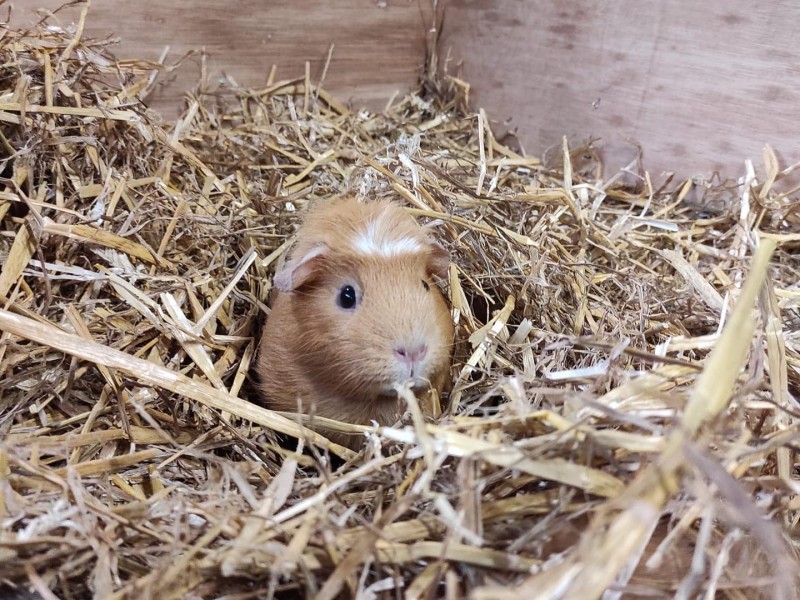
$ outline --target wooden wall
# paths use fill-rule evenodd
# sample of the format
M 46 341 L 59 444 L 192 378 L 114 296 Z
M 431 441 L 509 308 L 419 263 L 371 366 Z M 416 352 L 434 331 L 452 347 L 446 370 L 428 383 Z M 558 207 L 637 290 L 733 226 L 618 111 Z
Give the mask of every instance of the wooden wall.
M 305 62 L 310 62 L 312 80 L 319 81 L 332 44 L 333 50 L 324 86 L 339 99 L 381 109 L 394 93 L 407 91 L 417 81 L 424 59 L 426 30 L 432 22 L 432 13 L 427 0 L 390 0 L 386 1 L 364 0 L 92 0 L 84 35 L 101 38 L 111 35 L 121 41 L 115 51 L 120 58 L 158 59 L 166 46 L 171 49 L 166 62 L 173 62 L 189 51 L 206 48 L 209 74 L 218 75 L 223 72 L 241 84 L 254 87 L 264 85 L 272 64 L 278 65 L 277 80 L 304 76 Z M 171 118 L 177 116 L 182 94 L 196 84 L 200 76 L 200 58 L 193 58 L 171 75 L 171 82 L 151 99 L 152 106 Z M 17 27 L 35 22 L 38 9 L 56 10 L 67 0 L 15 0 L 11 23 Z M 80 5 L 59 11 L 55 16 L 65 25 L 76 22 L 80 14 Z
M 607 3 L 601 0 L 449 0 L 444 42 L 451 47 L 454 56 L 463 59 L 464 76 L 474 84 L 474 100 L 499 122 L 511 118 L 528 150 L 538 152 L 559 143 L 565 133 L 572 139 L 601 136 L 610 169 L 625 165 L 635 154 L 635 141 L 642 145 L 645 166 L 654 171 L 665 169 L 691 175 L 719 171 L 734 178 L 743 174 L 746 157 L 760 163 L 763 144 L 771 144 L 787 164 L 800 161 L 800 46 L 797 32 L 800 27 L 800 4 L 794 0 L 755 2 L 748 0 L 619 0 Z
M 675 170 L 680 175 L 708 174 L 716 170 L 727 176 L 739 177 L 746 157 L 759 161 L 763 144 L 771 143 L 786 164 L 800 159 L 800 138 L 796 129 L 800 104 L 800 45 L 794 42 L 800 23 L 800 4 L 792 0 L 754 3 L 748 0 L 619 0 L 611 3 L 598 0 L 440 0 L 446 15 L 441 51 L 451 54 L 451 71 L 461 64 L 464 76 L 472 85 L 474 105 L 484 107 L 500 133 L 506 120 L 529 152 L 538 154 L 558 145 L 564 133 L 576 142 L 599 136 L 611 172 L 630 161 L 641 144 L 645 166 L 652 171 Z M 305 62 L 310 60 L 312 76 L 318 79 L 331 43 L 335 49 L 325 85 L 341 99 L 379 109 L 394 92 L 408 90 L 416 80 L 424 55 L 425 30 L 431 23 L 431 0 L 231 0 L 225 3 L 214 0 L 93 0 L 86 33 L 96 36 L 114 34 L 122 38 L 118 54 L 122 57 L 157 58 L 168 44 L 173 59 L 190 49 L 206 48 L 211 55 L 209 66 L 213 72 L 224 71 L 244 85 L 262 86 L 272 63 L 279 64 L 278 78 L 301 76 Z M 196 83 L 199 71 L 196 61 L 188 63 L 152 102 L 169 117 L 176 115 L 181 93 Z M 34 7 L 56 8 L 63 0 L 15 0 L 13 23 L 32 22 Z M 59 14 L 69 23 L 79 11 L 74 8 Z

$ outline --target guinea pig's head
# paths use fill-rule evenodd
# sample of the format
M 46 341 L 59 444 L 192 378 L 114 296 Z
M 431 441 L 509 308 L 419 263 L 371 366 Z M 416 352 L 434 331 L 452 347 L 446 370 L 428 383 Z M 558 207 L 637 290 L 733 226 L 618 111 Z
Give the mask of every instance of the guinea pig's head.
M 440 385 L 448 370 L 454 329 L 449 309 L 432 277 L 446 274 L 449 262 L 448 254 L 400 206 L 388 201 L 362 202 L 350 198 L 329 202 L 311 212 L 298 232 L 296 245 L 284 268 L 275 275 L 274 283 L 280 291 L 291 295 L 291 309 L 299 328 L 297 345 L 302 356 L 296 357 L 313 375 L 314 380 L 327 389 L 355 400 L 383 396 L 396 397 L 394 384 L 412 381 L 417 391 Z

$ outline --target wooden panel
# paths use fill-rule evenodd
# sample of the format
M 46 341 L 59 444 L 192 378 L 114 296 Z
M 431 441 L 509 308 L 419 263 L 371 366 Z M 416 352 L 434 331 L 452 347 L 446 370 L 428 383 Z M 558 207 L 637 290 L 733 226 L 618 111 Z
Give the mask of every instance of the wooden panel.
M 174 60 L 187 51 L 205 48 L 209 53 L 209 73 L 225 72 L 242 85 L 259 86 L 264 84 L 272 64 L 278 65 L 278 79 L 303 76 L 305 61 L 311 61 L 311 75 L 316 81 L 320 77 L 331 43 L 334 50 L 325 86 L 342 100 L 351 100 L 358 106 L 382 107 L 396 91 L 405 92 L 416 83 L 424 57 L 424 40 L 431 13 L 414 0 L 379 2 L 375 0 L 295 0 L 282 2 L 275 0 L 229 0 L 224 3 L 217 0 L 93 0 L 85 33 L 92 37 L 116 36 L 122 39 L 117 51 L 119 58 L 157 59 L 167 45 L 170 49 L 169 57 Z M 200 75 L 199 59 L 194 59 L 173 74 L 174 80 L 153 98 L 151 104 L 169 117 L 176 116 L 182 93 L 196 84 Z M 52 10 L 64 4 L 64 0 L 17 0 L 11 23 L 16 26 L 34 23 L 37 6 Z M 76 22 L 80 6 L 56 14 L 64 25 Z
M 800 117 L 800 47 L 795 40 L 800 19 L 800 4 L 792 0 L 755 3 L 748 0 L 674 1 L 641 0 L 556 2 L 540 0 L 450 0 L 447 9 L 442 50 L 451 49 L 454 59 L 463 60 L 464 76 L 473 86 L 474 105 L 483 106 L 496 122 L 510 118 L 527 150 L 538 153 L 560 142 L 563 133 L 576 141 L 595 135 L 602 137 L 610 173 L 634 156 L 633 140 L 643 145 L 645 166 L 655 172 L 665 169 L 692 176 L 718 170 L 734 178 L 742 175 L 746 157 L 760 163 L 762 146 L 769 142 L 787 163 L 800 160 L 800 138 L 797 124 Z
M 738 178 L 745 158 L 759 160 L 764 143 L 772 144 L 786 163 L 800 159 L 800 139 L 795 133 L 800 94 L 800 46 L 794 43 L 793 32 L 800 20 L 800 6 L 791 0 L 757 3 L 735 0 L 705 2 L 644 0 L 548 2 L 541 0 L 440 0 L 447 6 L 442 55 L 450 49 L 454 62 L 463 61 L 464 75 L 472 85 L 474 105 L 485 107 L 500 133 L 507 118 L 528 151 L 539 154 L 558 145 L 564 133 L 577 142 L 593 136 L 602 138 L 609 174 L 632 159 L 637 141 L 643 147 L 645 166 L 652 171 L 675 170 L 682 175 L 707 174 L 714 170 Z M 313 78 L 319 78 L 331 42 L 336 46 L 325 86 L 342 99 L 379 109 L 395 91 L 404 92 L 415 84 L 423 59 L 425 32 L 430 23 L 430 0 L 260 0 L 233 0 L 224 5 L 214 0 L 134 1 L 94 0 L 87 28 L 88 36 L 120 36 L 119 56 L 156 59 L 167 44 L 174 59 L 189 49 L 207 48 L 211 73 L 225 72 L 244 85 L 262 86 L 272 63 L 279 65 L 278 78 L 301 76 L 305 61 L 311 61 Z M 169 85 L 151 100 L 168 118 L 176 115 L 182 93 L 196 83 L 200 70 L 195 59 L 180 70 Z M 32 22 L 35 6 L 58 7 L 63 0 L 16 0 L 13 23 Z M 76 19 L 77 7 L 59 14 L 66 24 Z

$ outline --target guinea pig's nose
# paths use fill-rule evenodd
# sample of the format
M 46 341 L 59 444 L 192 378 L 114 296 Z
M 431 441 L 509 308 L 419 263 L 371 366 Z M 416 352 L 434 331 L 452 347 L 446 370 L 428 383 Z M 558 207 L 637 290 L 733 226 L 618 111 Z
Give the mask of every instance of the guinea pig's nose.
M 426 344 L 409 344 L 407 345 L 402 345 L 395 348 L 395 354 L 399 357 L 401 361 L 413 364 L 421 361 L 426 356 L 428 349 Z

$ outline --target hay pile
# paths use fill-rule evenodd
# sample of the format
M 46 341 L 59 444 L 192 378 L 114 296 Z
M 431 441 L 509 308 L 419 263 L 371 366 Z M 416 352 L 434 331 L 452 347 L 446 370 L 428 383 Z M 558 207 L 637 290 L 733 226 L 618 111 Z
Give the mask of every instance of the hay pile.
M 0 586 L 35 589 L 42 598 L 558 598 L 637 597 L 796 597 L 797 488 L 793 459 L 798 434 L 800 382 L 800 211 L 795 196 L 774 191 L 787 175 L 768 150 L 760 173 L 749 164 L 740 184 L 715 191 L 724 201 L 716 212 L 686 201 L 694 182 L 669 182 L 654 190 L 642 172 L 636 187 L 601 178 L 590 148 L 564 149 L 561 164 L 546 168 L 535 158 L 519 155 L 494 138 L 485 115 L 466 112 L 466 84 L 428 72 L 419 91 L 394 102 L 381 114 L 352 112 L 307 79 L 271 82 L 263 89 L 200 89 L 188 98 L 183 118 L 167 127 L 139 99 L 153 87 L 154 63 L 117 61 L 105 44 L 44 24 L 29 31 L 4 31 L 0 44 L 0 174 Z M 454 258 L 447 287 L 459 326 L 451 393 L 443 418 L 427 426 L 410 418 L 393 428 L 369 429 L 367 448 L 359 455 L 325 442 L 290 418 L 253 405 L 248 375 L 274 269 L 306 204 L 342 192 L 401 198 L 418 218 L 431 224 Z

